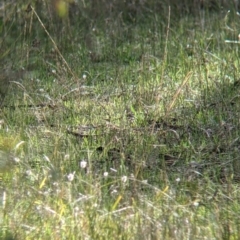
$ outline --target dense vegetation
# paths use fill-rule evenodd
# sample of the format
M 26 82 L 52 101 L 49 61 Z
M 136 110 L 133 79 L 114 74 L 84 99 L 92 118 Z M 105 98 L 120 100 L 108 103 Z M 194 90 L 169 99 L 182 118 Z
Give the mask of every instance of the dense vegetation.
M 1 109 L 0 122 L 0 146 L 1 198 L 0 239 L 7 239 L 240 239 L 239 198 L 240 164 L 239 160 L 240 146 L 239 133 L 240 129 L 239 32 L 239 17 L 236 11 L 236 1 L 171 1 L 92 1 L 37 1 L 14 3 L 5 0 L 0 9 L 0 59 L 1 63 L 0 84 Z

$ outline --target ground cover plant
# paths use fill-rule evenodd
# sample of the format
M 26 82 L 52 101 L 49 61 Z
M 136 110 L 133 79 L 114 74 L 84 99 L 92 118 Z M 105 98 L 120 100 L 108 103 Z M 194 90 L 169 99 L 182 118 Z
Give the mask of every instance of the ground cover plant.
M 108 8 L 105 2 L 84 2 L 56 1 L 54 6 L 48 1 L 34 1 L 30 4 L 24 2 L 3 6 L 1 18 L 1 56 L 0 94 L 1 98 L 0 145 L 1 199 L 0 239 L 239 239 L 240 232 L 239 207 L 239 195 L 240 165 L 239 161 L 240 141 L 239 136 L 240 114 L 239 48 L 238 41 L 239 15 L 230 6 L 218 7 L 219 11 L 194 6 L 194 11 L 186 4 L 182 13 L 177 12 L 184 7 L 171 3 L 172 9 L 165 1 L 161 15 L 155 0 L 141 5 L 113 5 Z

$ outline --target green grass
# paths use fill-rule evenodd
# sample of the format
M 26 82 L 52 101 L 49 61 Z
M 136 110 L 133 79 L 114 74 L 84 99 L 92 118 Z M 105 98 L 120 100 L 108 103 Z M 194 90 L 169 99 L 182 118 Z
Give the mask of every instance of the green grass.
M 66 62 L 62 58 L 46 36 L 36 51 L 29 51 L 26 43 L 28 35 L 20 37 L 6 61 L 13 62 L 13 68 L 25 67 L 28 71 L 19 79 L 11 79 L 9 90 L 2 107 L 1 117 L 4 121 L 0 128 L 1 138 L 15 142 L 7 145 L 17 161 L 13 168 L 2 176 L 0 231 L 0 239 L 238 239 L 240 234 L 239 205 L 240 194 L 239 187 L 239 115 L 240 111 L 239 98 L 240 87 L 237 83 L 239 74 L 238 44 L 225 44 L 225 39 L 236 40 L 238 34 L 235 30 L 240 26 L 231 12 L 227 23 L 234 31 L 226 30 L 224 15 L 206 15 L 201 18 L 185 17 L 179 21 L 171 20 L 167 31 L 168 23 L 164 23 L 156 16 L 141 24 L 120 25 L 120 19 L 112 20 L 106 30 L 104 22 L 98 21 L 94 30 L 88 33 L 90 40 L 85 41 L 72 25 L 70 31 L 72 38 L 62 35 L 59 39 L 63 45 L 59 45 L 57 37 L 53 38 Z M 39 22 L 35 19 L 34 26 Z M 95 56 L 89 55 L 90 50 Z M 16 56 L 13 61 L 12 54 Z

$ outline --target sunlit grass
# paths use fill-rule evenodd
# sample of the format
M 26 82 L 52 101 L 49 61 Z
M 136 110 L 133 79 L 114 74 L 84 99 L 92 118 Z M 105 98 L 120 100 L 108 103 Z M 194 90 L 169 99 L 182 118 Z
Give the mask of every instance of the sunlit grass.
M 69 42 L 67 49 L 77 49 L 74 53 L 62 52 L 71 70 L 67 69 L 62 57 L 53 51 L 34 55 L 39 61 L 33 66 L 35 72 L 20 80 L 21 85 L 12 83 L 2 108 L 1 117 L 4 121 L 1 131 L 0 150 L 4 152 L 0 156 L 0 161 L 7 158 L 7 153 L 13 151 L 13 158 L 17 158 L 7 181 L 3 181 L 1 193 L 1 210 L 0 235 L 3 240 L 12 235 L 12 239 L 237 239 L 239 232 L 239 187 L 237 183 L 239 167 L 238 161 L 239 149 L 239 87 L 237 83 L 239 72 L 237 46 L 224 44 L 225 37 L 232 36 L 222 25 L 225 17 L 213 15 L 210 19 L 203 16 L 201 24 L 199 19 L 184 18 L 169 29 L 169 35 L 166 41 L 166 30 L 151 29 L 152 24 L 136 25 L 130 26 L 128 30 L 134 33 L 130 41 L 124 41 L 111 45 L 115 41 L 100 28 L 92 30 L 91 35 L 96 42 L 96 58 L 88 54 L 88 49 L 76 44 L 75 39 Z

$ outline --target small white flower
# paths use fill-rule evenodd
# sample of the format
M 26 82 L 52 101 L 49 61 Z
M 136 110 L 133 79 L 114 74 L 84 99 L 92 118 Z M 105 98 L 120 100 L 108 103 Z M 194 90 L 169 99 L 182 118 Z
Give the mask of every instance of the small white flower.
M 103 176 L 106 178 L 108 177 L 109 173 L 108 172 L 104 172 Z
M 122 182 L 125 183 L 126 183 L 127 179 L 127 176 L 123 176 L 121 179 Z
M 87 75 L 85 74 L 83 74 L 82 78 L 85 80 L 87 77 Z
M 53 184 L 51 185 L 55 186 L 59 186 L 59 183 L 57 182 L 53 182 Z
M 17 163 L 21 162 L 20 161 L 20 158 L 16 157 L 14 157 L 14 161 Z
M 31 170 L 27 170 L 26 173 L 27 176 L 32 176 L 33 174 Z
M 80 167 L 83 169 L 87 167 L 87 162 L 84 160 L 83 159 L 80 163 Z
M 36 209 L 37 211 L 41 211 L 42 210 L 42 206 L 40 205 L 36 205 Z
M 79 207 L 77 205 L 74 209 L 75 214 L 76 213 L 80 211 Z
M 49 196 L 50 192 L 50 189 L 45 190 L 47 191 L 43 191 L 43 195 L 45 196 Z
M 68 181 L 70 181 L 70 182 L 74 180 L 74 178 L 75 172 L 68 174 L 67 177 Z
M 198 207 L 199 206 L 199 202 L 198 201 L 194 201 L 193 204 L 193 206 Z
M 179 182 L 180 182 L 180 180 L 182 179 L 178 178 L 174 181 Z
M 70 155 L 69 154 L 65 154 L 64 159 L 65 160 L 69 160 L 70 159 Z
M 111 195 L 115 195 L 118 191 L 115 189 L 111 191 Z

